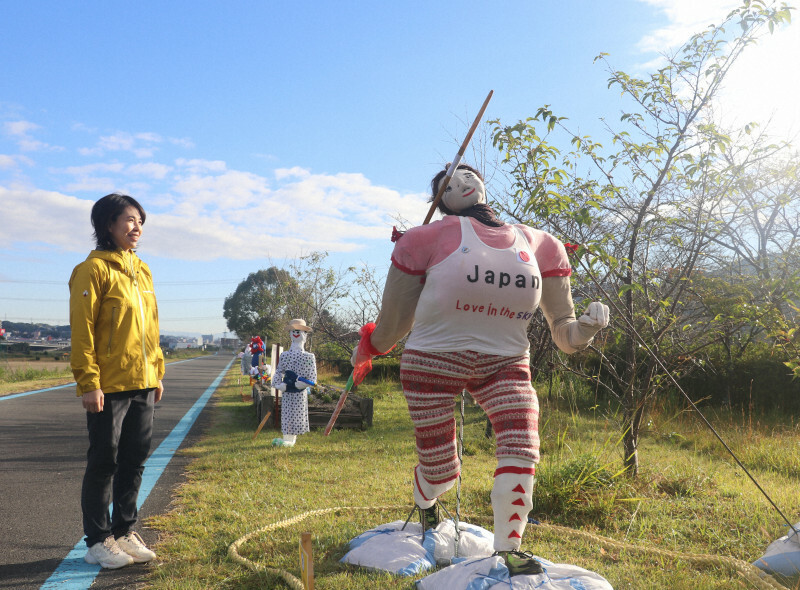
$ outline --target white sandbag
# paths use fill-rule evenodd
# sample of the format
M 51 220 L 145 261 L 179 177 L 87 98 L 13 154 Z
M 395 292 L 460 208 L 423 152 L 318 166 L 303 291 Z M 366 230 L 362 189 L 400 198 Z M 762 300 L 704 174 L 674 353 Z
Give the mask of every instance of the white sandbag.
M 573 565 L 553 563 L 537 556 L 544 569 L 543 574 L 510 576 L 502 558 L 498 556 L 492 556 L 461 561 L 432 574 L 416 582 L 417 590 L 440 590 L 444 588 L 451 590 L 487 590 L 495 586 L 499 589 L 524 590 L 534 589 L 539 590 L 614 590 L 609 582 L 598 574 Z
M 383 571 L 404 576 L 413 576 L 439 565 L 448 565 L 454 556 L 455 542 L 455 529 L 454 522 L 448 519 L 441 522 L 433 529 L 426 531 L 424 545 L 422 543 L 421 523 L 411 522 L 402 530 L 404 521 L 397 521 L 376 527 L 358 536 L 350 542 L 350 550 L 340 561 L 369 569 Z M 487 556 L 493 554 L 493 534 L 485 529 L 462 522 L 459 526 L 459 556 L 471 558 Z
M 795 531 L 800 531 L 800 523 L 797 523 L 789 533 L 772 542 L 768 547 L 764 555 L 752 564 L 768 573 L 782 575 L 790 578 L 800 576 L 800 539 Z

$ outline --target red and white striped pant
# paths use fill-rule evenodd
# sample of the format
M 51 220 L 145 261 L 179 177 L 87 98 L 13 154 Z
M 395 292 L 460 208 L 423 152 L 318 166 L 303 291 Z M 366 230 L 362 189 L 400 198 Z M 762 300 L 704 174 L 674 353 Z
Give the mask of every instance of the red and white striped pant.
M 468 351 L 440 353 L 405 349 L 401 361 L 400 379 L 414 426 L 419 464 L 415 471 L 434 487 L 450 488 L 448 484 L 457 478 L 459 471 L 456 443 L 456 428 L 453 410 L 455 397 L 465 388 L 486 413 L 493 426 L 496 438 L 496 458 L 501 459 L 513 458 L 536 464 L 539 459 L 539 444 L 538 425 L 539 407 L 536 393 L 532 386 L 528 353 L 513 358 Z

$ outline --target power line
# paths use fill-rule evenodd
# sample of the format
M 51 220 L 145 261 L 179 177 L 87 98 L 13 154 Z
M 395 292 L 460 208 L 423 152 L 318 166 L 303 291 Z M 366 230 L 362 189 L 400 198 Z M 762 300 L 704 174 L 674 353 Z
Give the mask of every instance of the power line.
M 225 301 L 225 297 L 218 297 L 214 298 L 204 298 L 182 299 L 165 299 L 159 298 L 157 299 L 158 303 L 178 302 L 182 303 L 193 302 Z M 20 298 L 0 297 L 0 301 L 24 301 L 47 302 L 66 302 L 69 298 L 67 297 L 59 299 L 48 298 L 50 299 L 36 298 Z
M 242 282 L 242 279 L 218 279 L 214 280 L 175 281 L 154 281 L 155 286 L 180 286 L 199 285 L 222 284 L 238 284 Z M 35 284 L 60 285 L 64 285 L 66 281 L 34 280 L 4 279 L 0 279 L 0 283 Z

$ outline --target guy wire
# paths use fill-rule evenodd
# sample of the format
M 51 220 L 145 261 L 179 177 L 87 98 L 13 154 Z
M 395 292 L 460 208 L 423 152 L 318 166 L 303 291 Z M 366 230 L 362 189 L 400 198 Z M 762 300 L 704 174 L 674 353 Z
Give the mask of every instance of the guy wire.
M 606 298 L 609 303 L 623 320 L 632 333 L 650 356 L 654 359 L 661 369 L 685 398 L 703 422 L 733 458 L 738 465 L 784 520 L 797 536 L 798 531 L 786 516 L 749 471 L 730 447 L 723 439 L 666 367 L 660 357 L 652 350 L 627 317 L 623 314 L 592 272 L 579 257 L 578 262 L 594 284 Z

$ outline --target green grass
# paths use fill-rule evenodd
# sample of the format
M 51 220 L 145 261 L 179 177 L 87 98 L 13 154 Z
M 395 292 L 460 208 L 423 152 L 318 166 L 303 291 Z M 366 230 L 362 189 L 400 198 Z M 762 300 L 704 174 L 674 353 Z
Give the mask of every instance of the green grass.
M 234 368 L 214 397 L 212 425 L 206 439 L 184 452 L 193 458 L 170 513 L 150 519 L 144 524 L 159 530 L 158 562 L 152 566 L 148 585 L 153 588 L 282 588 L 288 586 L 274 573 L 250 570 L 228 557 L 229 544 L 265 526 L 317 509 L 362 506 L 370 509 L 345 509 L 251 536 L 240 548 L 240 555 L 265 568 L 279 568 L 299 577 L 298 544 L 302 531 L 312 532 L 317 589 L 413 588 L 413 579 L 390 577 L 339 564 L 350 539 L 378 524 L 405 518 L 411 502 L 411 473 L 416 461 L 413 432 L 401 391 L 392 381 L 361 385 L 359 394 L 375 398 L 374 427 L 366 431 L 336 430 L 327 439 L 320 430 L 301 436 L 293 449 L 272 448 L 270 442 L 279 432 L 265 429 L 251 442 L 257 423 L 251 405 L 242 402 Z M 556 382 L 550 395 L 542 387 L 541 412 L 542 461 L 538 468 L 532 515 L 546 526 L 528 526 L 522 547 L 552 561 L 576 564 L 604 575 L 616 589 L 724 590 L 755 587 L 729 568 L 693 561 L 692 553 L 728 556 L 750 562 L 761 556 L 768 543 L 784 533 L 784 523 L 729 455 L 694 417 L 679 408 L 661 408 L 652 414 L 640 447 L 640 476 L 632 479 L 620 472 L 619 417 L 613 408 L 594 402 L 582 402 L 580 388 L 569 382 Z M 800 475 L 800 433 L 790 417 L 768 419 L 716 412 L 709 417 L 789 518 L 797 519 L 800 509 L 797 486 Z M 490 492 L 494 467 L 493 441 L 484 436 L 485 416 L 469 402 L 465 410 L 464 457 L 461 509 L 463 519 L 491 528 Z M 577 536 L 574 531 L 587 532 L 646 549 L 640 552 Z M 451 511 L 456 505 L 452 490 L 443 498 Z M 683 554 L 676 557 L 655 553 L 660 549 Z M 547 525 L 567 527 L 567 532 Z

